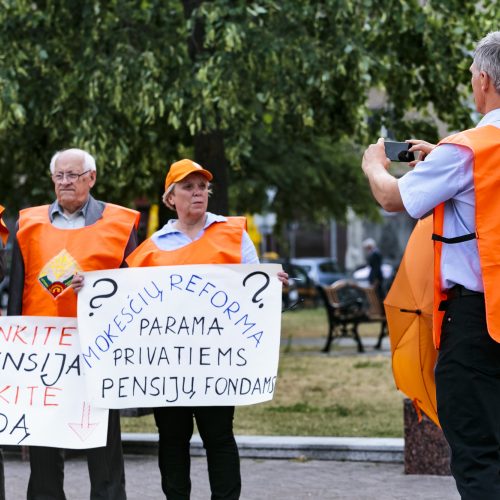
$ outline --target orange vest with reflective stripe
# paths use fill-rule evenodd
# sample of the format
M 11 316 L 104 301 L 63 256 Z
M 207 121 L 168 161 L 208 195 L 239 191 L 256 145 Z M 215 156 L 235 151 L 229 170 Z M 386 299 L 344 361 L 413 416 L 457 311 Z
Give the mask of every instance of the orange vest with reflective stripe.
M 140 214 L 133 210 L 107 203 L 104 208 L 101 219 L 90 225 L 76 229 L 60 229 L 51 224 L 49 217 L 49 205 L 41 206 L 20 210 L 17 238 L 24 263 L 25 274 L 22 311 L 22 315 L 41 316 L 57 316 L 76 317 L 77 297 L 70 286 L 74 272 L 119 268 L 124 260 L 124 253 L 133 228 L 137 228 Z
M 490 335 L 495 341 L 500 342 L 500 194 L 499 186 L 500 180 L 500 129 L 494 126 L 490 125 L 472 129 L 445 138 L 439 144 L 448 143 L 468 147 L 474 154 L 473 172 L 476 208 L 475 212 L 476 232 L 480 263 L 482 272 L 486 306 L 486 316 L 488 331 Z M 440 271 L 442 247 L 442 242 L 434 241 L 434 310 L 433 319 L 434 343 L 437 349 L 440 343 L 441 327 L 444 312 L 438 310 L 439 302 L 445 299 L 445 295 L 441 290 Z M 434 233 L 439 235 L 443 234 L 444 214 L 444 203 L 434 209 Z
M 2 218 L 2 215 L 4 211 L 4 207 L 0 204 L 0 237 L 2 241 L 4 246 L 6 245 L 8 239 L 9 231 Z
M 226 222 L 215 222 L 208 227 L 200 238 L 178 249 L 165 251 L 158 248 L 151 238 L 142 243 L 135 251 L 130 254 L 126 260 L 127 264 L 131 267 L 166 266 L 170 265 L 203 264 L 241 263 L 241 248 L 243 232 L 246 227 L 246 219 L 242 217 L 228 217 Z

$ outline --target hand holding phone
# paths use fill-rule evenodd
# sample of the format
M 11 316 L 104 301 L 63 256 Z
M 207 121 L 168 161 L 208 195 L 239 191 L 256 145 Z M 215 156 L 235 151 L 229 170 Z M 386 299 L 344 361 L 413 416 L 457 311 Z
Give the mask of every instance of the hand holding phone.
M 409 143 L 415 154 L 418 153 L 418 160 L 411 162 L 411 166 L 415 166 L 417 162 L 425 159 L 427 155 L 431 153 L 436 146 L 436 145 L 423 140 L 415 139 L 410 139 L 406 141 Z
M 411 162 L 415 160 L 414 153 L 407 150 L 413 145 L 406 142 L 384 141 L 386 155 L 391 161 L 402 162 Z

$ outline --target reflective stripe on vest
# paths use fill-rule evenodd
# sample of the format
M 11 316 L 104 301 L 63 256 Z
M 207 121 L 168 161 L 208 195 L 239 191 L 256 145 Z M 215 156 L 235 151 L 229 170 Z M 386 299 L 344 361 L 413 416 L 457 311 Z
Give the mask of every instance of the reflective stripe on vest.
M 241 263 L 241 248 L 243 232 L 246 227 L 246 219 L 242 217 L 227 217 L 227 221 L 213 223 L 207 228 L 201 238 L 175 250 L 165 251 L 158 248 L 151 238 L 142 243 L 126 260 L 127 264 L 131 267 L 156 266 L 195 264 Z
M 489 335 L 496 341 L 500 343 L 500 289 L 498 285 L 500 278 L 500 197 L 498 187 L 500 180 L 500 129 L 494 126 L 489 125 L 468 130 L 444 139 L 438 144 L 454 144 L 469 148 L 474 154 L 473 172 L 476 203 L 475 219 L 476 225 L 476 234 L 485 295 L 486 309 L 486 317 Z M 442 242 L 434 240 L 434 305 L 433 322 L 434 344 L 439 349 L 442 322 L 444 313 L 438 310 L 439 302 L 445 299 L 445 295 L 441 290 L 441 275 L 440 268 L 441 262 Z M 444 217 L 444 203 L 434 209 L 434 234 L 443 235 Z
M 124 260 L 124 253 L 132 231 L 138 224 L 140 214 L 133 210 L 111 204 L 106 204 L 101 218 L 91 225 L 76 229 L 59 229 L 50 223 L 48 205 L 24 209 L 20 213 L 17 237 L 24 263 L 25 274 L 22 311 L 23 315 L 40 316 L 59 316 L 76 317 L 76 295 L 69 285 L 75 272 L 119 268 Z

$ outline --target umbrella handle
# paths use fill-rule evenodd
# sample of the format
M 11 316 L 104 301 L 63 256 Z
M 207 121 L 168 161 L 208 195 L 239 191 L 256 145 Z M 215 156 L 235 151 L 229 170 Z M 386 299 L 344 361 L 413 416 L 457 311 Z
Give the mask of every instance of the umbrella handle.
M 421 313 L 423 312 L 419 309 L 412 310 L 406 309 L 400 309 L 400 312 L 409 313 L 413 313 L 419 315 L 423 314 Z

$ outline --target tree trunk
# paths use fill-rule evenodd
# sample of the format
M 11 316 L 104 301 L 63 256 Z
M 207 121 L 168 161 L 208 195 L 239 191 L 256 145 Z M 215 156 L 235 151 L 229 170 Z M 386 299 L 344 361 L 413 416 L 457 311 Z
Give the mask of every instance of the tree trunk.
M 212 183 L 212 194 L 209 200 L 209 210 L 217 214 L 224 215 L 228 215 L 228 181 L 227 177 L 228 163 L 225 155 L 223 135 L 221 131 L 217 131 L 206 134 L 197 134 L 194 139 L 195 153 L 195 160 L 210 171 L 214 176 Z
M 223 215 L 227 215 L 229 210 L 228 195 L 228 162 L 225 155 L 223 131 L 217 130 L 204 133 L 197 133 L 194 138 L 194 160 L 212 172 L 214 176 L 212 183 L 213 192 L 209 202 L 209 210 L 217 214 Z M 187 42 L 189 52 L 191 59 L 194 63 L 199 55 L 204 51 L 203 43 L 204 37 L 204 31 L 203 26 L 198 20 L 194 25 L 193 31 Z M 183 0 L 184 12 L 186 19 L 190 18 L 194 9 L 200 6 L 206 0 Z

